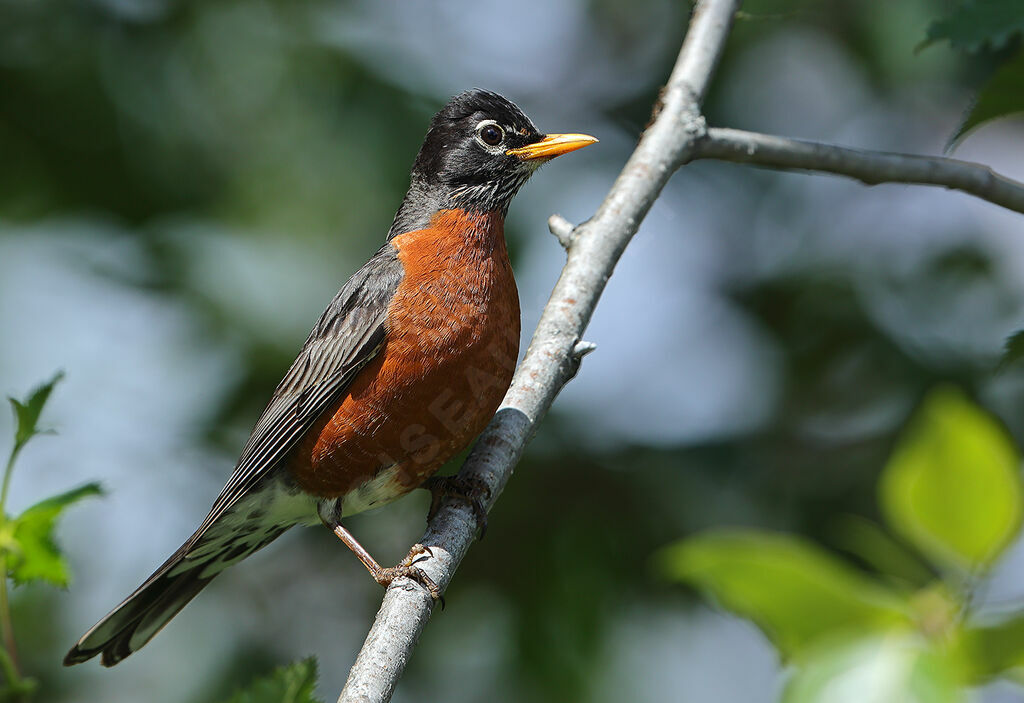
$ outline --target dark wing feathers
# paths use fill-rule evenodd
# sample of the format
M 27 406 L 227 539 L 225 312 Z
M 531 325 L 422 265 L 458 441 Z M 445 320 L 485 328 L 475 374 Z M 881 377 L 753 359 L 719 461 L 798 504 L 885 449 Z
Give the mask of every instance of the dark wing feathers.
M 377 354 L 385 342 L 387 309 L 403 275 L 395 249 L 388 243 L 348 281 L 321 316 L 296 359 L 277 388 L 267 408 L 260 417 L 232 475 L 199 529 L 159 568 L 126 599 L 82 637 L 64 660 L 65 665 L 76 664 L 102 653 L 104 666 L 112 666 L 144 644 L 216 575 L 206 575 L 207 559 L 184 571 L 175 569 L 193 550 L 212 525 L 252 488 L 274 471 L 310 425 L 342 393 L 355 375 Z M 254 551 L 281 534 L 284 528 L 272 532 L 256 547 L 245 542 L 245 535 L 238 535 L 246 551 Z M 229 555 L 239 546 L 230 544 L 222 545 Z M 211 561 L 226 556 L 220 550 L 211 556 Z
M 252 487 L 270 473 L 309 427 L 382 347 L 386 338 L 385 320 L 388 306 L 402 278 L 402 267 L 392 246 L 386 243 L 341 289 L 315 325 L 298 356 L 276 389 L 269 404 L 257 422 L 235 469 L 199 531 L 213 522 Z

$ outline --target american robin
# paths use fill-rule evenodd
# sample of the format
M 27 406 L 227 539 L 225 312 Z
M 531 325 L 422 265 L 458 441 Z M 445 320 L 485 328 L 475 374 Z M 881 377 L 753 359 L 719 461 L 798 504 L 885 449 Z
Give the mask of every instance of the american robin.
M 438 468 L 481 432 L 497 408 L 510 383 L 517 359 L 520 325 L 518 295 L 505 245 L 503 224 L 511 199 L 541 163 L 598 141 L 587 134 L 542 134 L 516 105 L 494 92 L 471 90 L 452 99 L 434 117 L 411 171 L 411 183 L 381 249 L 349 279 L 321 316 L 255 426 L 233 473 L 197 531 L 133 593 L 85 634 L 64 658 L 64 665 L 75 665 L 101 653 L 103 666 L 113 666 L 145 644 L 220 572 L 263 547 L 294 525 L 322 523 L 333 530 L 383 586 L 404 575 L 422 584 L 437 599 L 438 587 L 412 562 L 427 549 L 417 544 L 397 567 L 382 568 L 341 524 L 342 518 L 392 501 L 420 486 L 445 491 L 445 482 L 431 478 Z

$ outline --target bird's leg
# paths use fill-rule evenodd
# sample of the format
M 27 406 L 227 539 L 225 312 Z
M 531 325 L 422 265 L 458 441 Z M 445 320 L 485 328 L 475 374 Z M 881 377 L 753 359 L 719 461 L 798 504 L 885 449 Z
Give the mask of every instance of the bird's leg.
M 378 584 L 387 588 L 395 579 L 406 577 L 418 583 L 426 589 L 433 600 L 441 602 L 443 609 L 444 603 L 440 588 L 420 567 L 414 566 L 415 561 L 424 554 L 433 556 L 430 548 L 416 543 L 402 562 L 392 567 L 382 567 L 341 523 L 336 514 L 341 509 L 325 514 L 322 510 L 320 516 L 323 523 L 355 554 Z
M 490 490 L 486 483 L 475 477 L 468 478 L 455 476 L 432 476 L 422 483 L 420 487 L 431 492 L 432 498 L 427 518 L 428 522 L 433 519 L 439 508 L 443 498 L 448 497 L 458 498 L 468 503 L 474 514 L 480 533 L 479 539 L 483 539 L 487 529 L 487 514 L 484 508 L 484 500 L 490 496 Z

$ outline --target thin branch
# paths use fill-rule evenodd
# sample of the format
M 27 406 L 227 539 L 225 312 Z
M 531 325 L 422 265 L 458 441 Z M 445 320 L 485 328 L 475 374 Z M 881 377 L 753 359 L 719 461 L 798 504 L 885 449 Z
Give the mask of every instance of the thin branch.
M 794 169 L 824 172 L 851 177 L 869 185 L 890 182 L 935 185 L 962 191 L 1014 211 L 1024 213 L 1024 184 L 994 172 L 985 165 L 949 158 L 912 155 L 857 149 L 723 128 L 710 128 L 698 145 L 692 159 L 710 158 L 782 169 Z
M 577 346 L 615 265 L 671 174 L 692 155 L 697 140 L 705 133 L 700 108 L 741 0 L 701 0 L 696 6 L 677 61 L 656 109 L 657 114 L 593 219 L 576 228 L 566 264 L 546 306 L 531 343 L 497 414 L 476 444 L 460 472 L 461 477 L 485 483 L 490 492 L 484 507 L 489 510 L 505 485 L 530 438 L 561 388 L 574 374 L 585 346 Z M 346 682 L 338 703 L 375 703 L 389 700 L 432 610 L 433 602 L 422 588 L 401 578 L 388 587 L 379 612 Z M 445 501 L 420 541 L 432 548 L 433 556 L 417 563 L 440 587 L 445 588 L 476 535 L 474 512 L 463 501 Z
M 548 220 L 548 226 L 551 233 L 556 237 L 563 248 L 567 250 L 571 247 L 575 234 L 575 226 L 565 218 L 558 214 L 552 214 Z
M 571 353 L 573 358 L 577 359 L 581 359 L 585 356 L 597 350 L 597 344 L 590 342 L 581 340 L 576 343 L 573 348 Z

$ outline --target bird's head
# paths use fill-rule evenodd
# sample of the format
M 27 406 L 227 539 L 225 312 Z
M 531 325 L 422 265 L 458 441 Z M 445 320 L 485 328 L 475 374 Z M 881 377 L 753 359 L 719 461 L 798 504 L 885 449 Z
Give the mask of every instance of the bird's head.
M 412 209 L 424 215 L 429 209 L 456 208 L 486 212 L 506 212 L 513 197 L 538 167 L 553 158 L 597 142 L 596 138 L 582 134 L 543 134 L 515 104 L 495 92 L 473 89 L 452 98 L 434 117 L 412 169 L 412 182 L 403 211 Z M 401 211 L 395 226 L 403 216 Z

